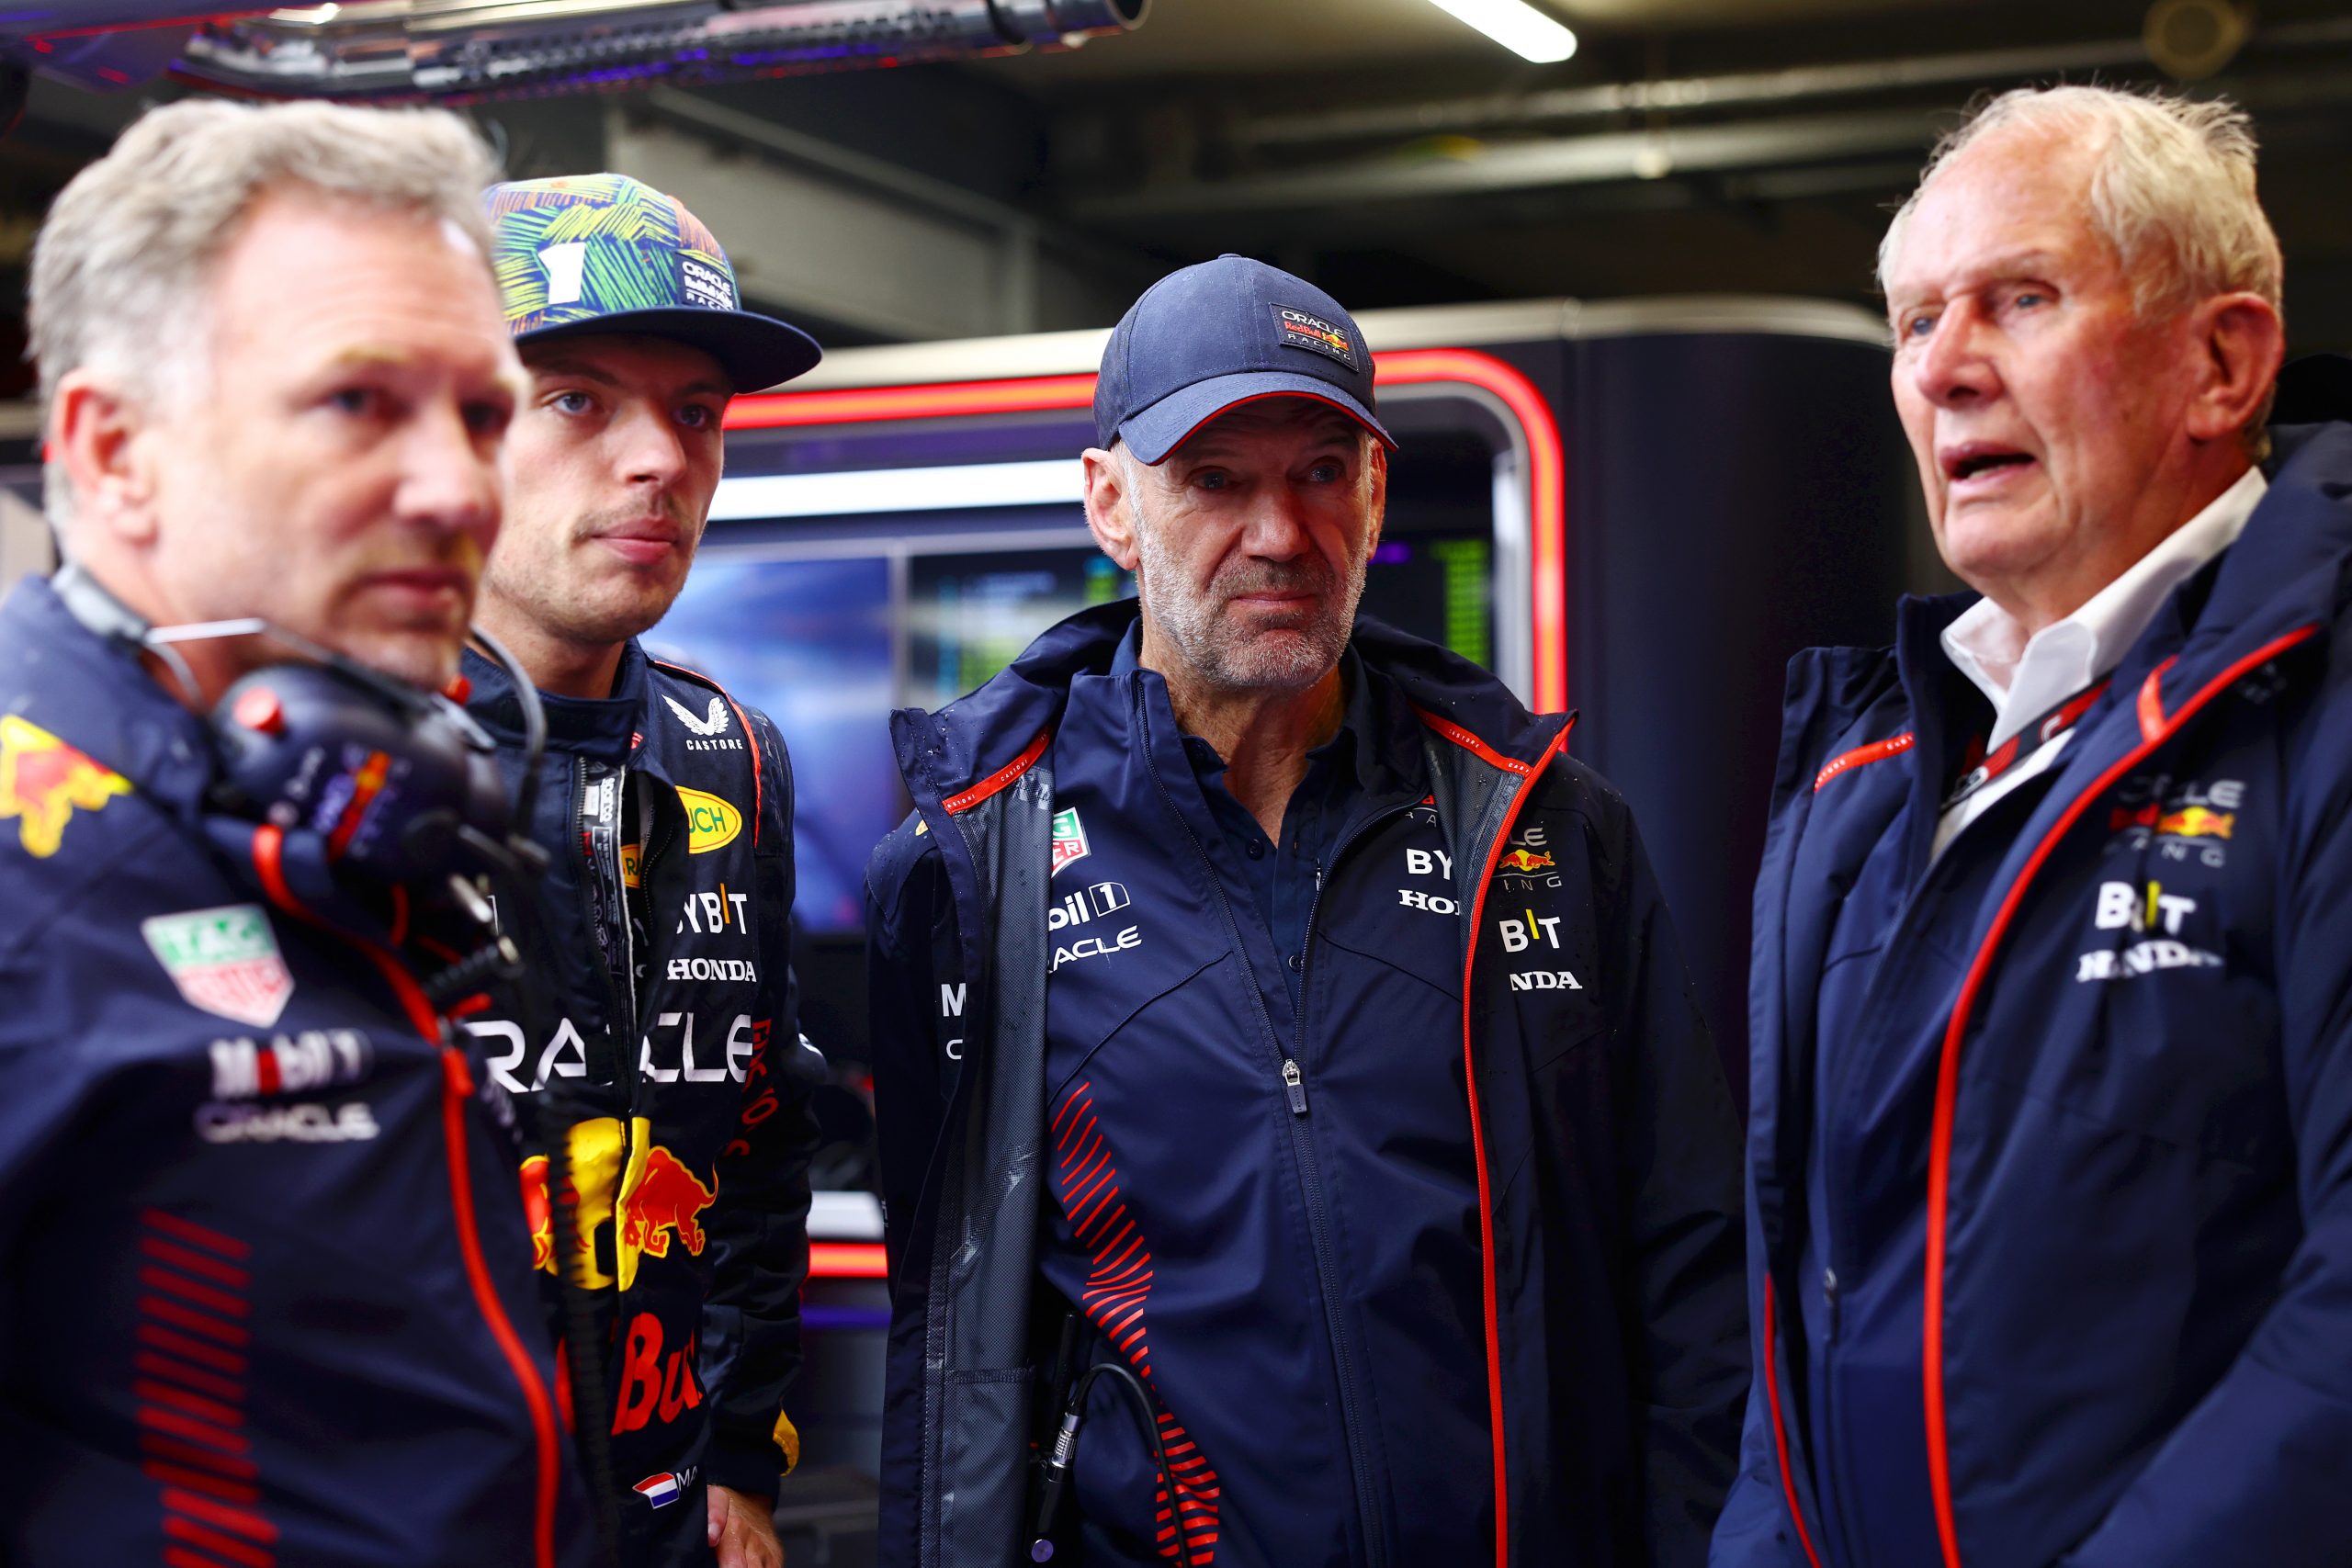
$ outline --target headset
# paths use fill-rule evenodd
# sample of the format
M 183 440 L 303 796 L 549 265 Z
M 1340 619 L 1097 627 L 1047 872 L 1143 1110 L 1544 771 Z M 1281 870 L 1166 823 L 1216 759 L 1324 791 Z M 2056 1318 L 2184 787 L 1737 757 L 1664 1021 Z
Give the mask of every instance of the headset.
M 495 744 L 453 695 L 417 688 L 258 616 L 156 627 L 71 560 L 50 580 L 61 602 L 80 623 L 116 648 L 157 658 L 193 705 L 201 706 L 201 690 L 179 645 L 231 637 L 267 637 L 294 656 L 238 677 L 209 709 L 207 722 L 218 767 L 205 801 L 209 811 L 278 831 L 288 858 L 315 863 L 365 886 L 446 891 L 484 935 L 479 946 L 423 983 L 429 1000 L 443 1008 L 488 979 L 514 979 L 524 969 L 520 952 L 501 926 L 486 889 L 495 880 L 524 894 L 546 865 L 546 853 L 527 837 L 548 731 L 543 708 L 526 671 L 489 635 L 474 628 L 471 638 L 508 674 L 522 710 L 526 740 L 521 779 L 511 797 L 497 765 Z
M 257 616 L 159 627 L 145 620 L 78 566 L 68 562 L 51 579 L 53 590 L 75 619 L 109 642 L 157 657 L 193 704 L 200 690 L 178 646 L 191 641 L 266 637 L 297 657 L 244 673 L 211 705 L 207 720 L 220 768 L 207 801 L 212 809 L 313 840 L 328 866 L 390 886 L 438 886 L 481 874 L 527 877 L 539 869 L 540 852 L 526 838 L 547 735 L 544 713 L 528 674 L 498 642 L 476 628 L 471 637 L 509 676 L 523 711 L 526 751 L 520 784 L 511 797 L 497 766 L 493 741 L 451 695 L 414 687 Z

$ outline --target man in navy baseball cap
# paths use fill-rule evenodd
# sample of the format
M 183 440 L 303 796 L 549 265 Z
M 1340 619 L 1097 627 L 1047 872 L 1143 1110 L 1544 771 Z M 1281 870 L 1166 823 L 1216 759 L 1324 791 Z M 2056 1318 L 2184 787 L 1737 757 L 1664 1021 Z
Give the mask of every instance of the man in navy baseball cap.
M 976 694 L 893 725 L 916 816 L 883 843 L 869 868 L 872 1061 L 896 1292 L 883 1441 L 881 1563 L 909 1568 L 936 1554 L 1126 1568 L 1495 1562 L 1697 1568 L 1733 1465 L 1746 1378 L 1737 1124 L 1666 913 L 1621 796 L 1564 753 L 1565 717 L 1531 715 L 1490 671 L 1354 615 L 1384 517 L 1389 447 L 1364 335 L 1329 295 L 1272 267 L 1228 255 L 1164 278 L 1118 324 L 1102 360 L 1083 490 L 1092 536 L 1139 592 L 1054 626 Z M 1031 1490 L 1033 1433 L 1053 1456 Z

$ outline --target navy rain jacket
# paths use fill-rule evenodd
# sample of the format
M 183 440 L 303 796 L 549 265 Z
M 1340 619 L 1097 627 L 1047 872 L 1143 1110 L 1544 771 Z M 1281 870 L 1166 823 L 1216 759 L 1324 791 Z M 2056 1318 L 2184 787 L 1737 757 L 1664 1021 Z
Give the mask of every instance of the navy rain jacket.
M 1926 1472 L 1913 1537 L 1950 1568 L 2340 1568 L 2352 1561 L 2352 423 L 2275 430 L 2272 485 L 2240 538 L 2174 593 L 2116 671 L 2060 757 L 2053 780 L 2007 839 L 1965 832 L 1930 874 L 1924 854 L 1969 725 L 1937 700 L 1945 661 L 1936 634 L 1969 600 L 1906 601 L 1896 650 L 1813 650 L 1792 662 L 1781 760 L 1755 911 L 1752 1109 L 1748 1141 L 1750 1301 L 1758 1371 L 1747 1419 L 1740 1481 L 1724 1512 L 1712 1560 L 1723 1568 L 1918 1568 L 1867 1554 L 1846 1521 L 1883 1502 L 1852 1495 L 1857 1446 L 1915 1445 Z M 1819 1096 L 1829 1095 L 1838 1168 L 1831 1239 L 1840 1286 L 1925 1224 L 1919 1307 L 1897 1321 L 1845 1314 L 1835 1355 L 1907 1356 L 1919 1367 L 1923 1434 L 1846 1430 L 1826 1460 L 1808 1438 L 1806 1350 L 1790 1344 Z M 1924 970 L 1951 977 L 1926 1004 L 1938 1025 L 1916 1052 L 1873 1038 L 1839 1083 L 1815 1085 L 1815 1002 L 1833 964 L 1877 963 L 1882 988 Z M 1883 839 L 1900 835 L 1919 876 L 1946 874 L 1973 855 L 1999 859 L 1965 929 L 1953 934 L 1916 931 L 1923 901 L 1872 899 L 1838 919 Z M 1959 944 L 1949 965 L 1895 963 L 1921 942 Z
M 1371 677 L 1408 703 L 1411 775 L 1428 784 L 1328 868 L 1295 1041 L 1260 1031 L 1169 1055 L 1163 1139 L 1194 1144 L 1215 1180 L 1138 1190 L 1154 1159 L 1121 1165 L 1126 1201 L 1153 1224 L 1153 1290 L 1238 1303 L 1232 1356 L 1220 1359 L 1212 1337 L 1151 1341 L 1187 1515 L 1186 1562 L 1251 1564 L 1320 1522 L 1325 1544 L 1281 1562 L 1388 1562 L 1386 1503 L 1408 1466 L 1380 1467 L 1380 1448 L 1460 1426 L 1446 1391 L 1385 1385 L 1376 1432 L 1345 1431 L 1350 1359 L 1391 1331 L 1375 1280 L 1318 1263 L 1316 1177 L 1380 1159 L 1384 1136 L 1432 1120 L 1420 1104 L 1378 1109 L 1383 1081 L 1361 1062 L 1435 1044 L 1475 1083 L 1466 1115 L 1476 1213 L 1468 1235 L 1386 1236 L 1393 1256 L 1469 1257 L 1471 1413 L 1505 1528 L 1487 1547 L 1477 1517 L 1463 1517 L 1449 1559 L 1528 1565 L 1697 1563 L 1731 1469 L 1735 1421 L 1746 1382 L 1736 1273 L 1736 1130 L 1726 1090 L 1624 802 L 1563 750 L 1566 720 L 1531 716 L 1489 674 L 1432 647 L 1361 622 L 1352 646 Z M 1055 735 L 1101 733 L 1104 698 L 1078 712 L 1073 682 L 1110 687 L 1164 777 L 1188 770 L 1157 673 L 1108 674 L 1137 613 L 1132 602 L 1086 611 L 1044 634 L 1007 671 L 937 715 L 902 711 L 892 727 L 917 814 L 878 848 L 868 872 L 875 1072 L 895 1306 L 885 1408 L 882 1562 L 903 1568 L 996 1567 L 1025 1558 L 1034 1510 L 1028 1449 L 1057 1318 L 1038 1281 L 1045 1230 L 1091 1213 L 1057 1184 L 1056 1137 L 1087 1111 L 1074 1086 L 1049 1082 L 1045 1000 L 1049 965 L 1119 965 L 1172 1033 L 1285 985 L 1233 921 L 1166 922 L 1200 901 L 1198 859 L 1162 817 L 1082 823 L 1117 890 L 1102 894 L 1082 868 L 1051 877 L 1072 848 L 1061 790 L 1103 801 L 1128 767 L 1117 758 L 1059 756 Z M 1438 1040 L 1384 1040 L 1317 976 L 1347 969 L 1342 940 L 1453 992 Z M 1102 1450 L 1137 1459 L 1136 1418 L 1099 1386 L 1079 1456 L 1081 1497 Z M 1295 1217 L 1218 1237 L 1212 1223 L 1241 1182 L 1274 1171 Z M 1191 1437 L 1225 1432 L 1213 1488 L 1216 1529 L 1193 1529 Z M 1429 835 L 1437 878 L 1411 877 L 1398 833 Z M 1507 859 L 1540 823 L 1549 861 Z M 1252 1341 L 1280 1335 L 1297 1355 L 1268 1358 Z M 1423 1078 L 1400 1075 L 1390 1094 L 1427 1093 Z M 1324 1316 L 1327 1281 L 1353 1310 Z
M 26 581 L 0 613 L 0 1560 L 31 1568 L 148 1563 L 339 1568 L 553 1568 L 592 1561 L 588 1513 L 563 1434 L 503 1096 L 427 1002 L 389 933 L 269 830 L 205 811 L 213 760 L 204 721 L 68 613 L 45 581 Z

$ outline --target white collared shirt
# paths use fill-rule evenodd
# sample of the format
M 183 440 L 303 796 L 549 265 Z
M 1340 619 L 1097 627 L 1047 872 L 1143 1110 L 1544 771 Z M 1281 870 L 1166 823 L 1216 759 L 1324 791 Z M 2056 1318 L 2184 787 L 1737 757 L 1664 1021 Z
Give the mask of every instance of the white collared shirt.
M 2260 468 L 2250 467 L 2237 481 L 2072 614 L 2027 638 L 2018 621 L 1987 597 L 1968 608 L 1945 629 L 1940 638 L 1947 656 L 1993 703 L 1996 716 L 1985 749 L 1995 750 L 2022 728 L 2114 670 L 2173 590 L 2235 542 L 2267 488 Z M 1942 813 L 1933 842 L 1934 858 L 1989 807 L 2020 784 L 2054 765 L 2072 738 L 2070 731 L 2041 746 L 1996 779 Z

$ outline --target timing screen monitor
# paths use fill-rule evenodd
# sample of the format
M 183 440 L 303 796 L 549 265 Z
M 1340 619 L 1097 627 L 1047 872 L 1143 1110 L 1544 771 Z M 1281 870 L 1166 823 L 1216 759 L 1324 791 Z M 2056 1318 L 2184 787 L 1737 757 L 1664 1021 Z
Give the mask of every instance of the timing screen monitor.
M 905 625 L 909 647 L 906 688 L 908 703 L 935 708 L 983 683 L 1012 662 L 1041 631 L 1081 609 L 1134 594 L 1134 577 L 1089 545 L 1083 547 L 928 554 L 910 558 Z

